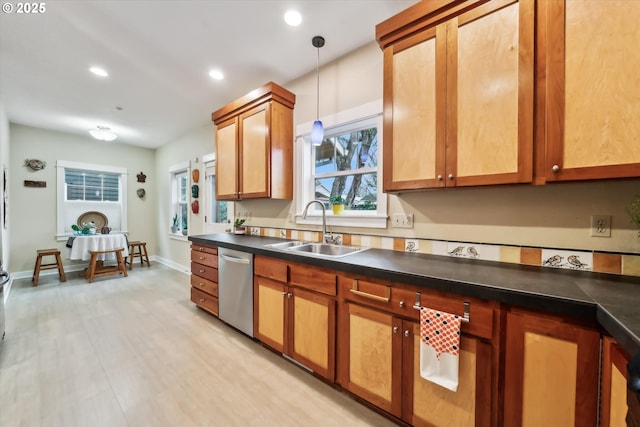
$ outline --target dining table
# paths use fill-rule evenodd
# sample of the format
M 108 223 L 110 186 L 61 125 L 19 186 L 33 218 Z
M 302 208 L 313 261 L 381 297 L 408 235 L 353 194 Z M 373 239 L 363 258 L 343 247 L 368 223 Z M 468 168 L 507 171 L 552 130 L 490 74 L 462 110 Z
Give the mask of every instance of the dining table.
M 67 242 L 68 253 L 67 258 L 71 260 L 78 260 L 87 261 L 91 258 L 89 251 L 106 251 L 123 248 L 122 256 L 125 258 L 129 256 L 128 240 L 126 235 L 121 233 L 111 233 L 109 234 L 99 234 L 72 236 Z M 115 253 L 111 253 L 99 254 L 97 259 L 100 261 L 107 261 L 116 260 Z

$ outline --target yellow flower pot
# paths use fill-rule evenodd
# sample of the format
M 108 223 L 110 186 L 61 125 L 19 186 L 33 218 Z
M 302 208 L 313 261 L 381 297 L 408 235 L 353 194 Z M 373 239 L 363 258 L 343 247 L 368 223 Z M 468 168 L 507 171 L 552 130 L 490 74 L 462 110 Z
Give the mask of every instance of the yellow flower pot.
M 344 209 L 344 204 L 336 204 L 332 205 L 332 210 L 334 215 L 339 215 L 343 213 Z

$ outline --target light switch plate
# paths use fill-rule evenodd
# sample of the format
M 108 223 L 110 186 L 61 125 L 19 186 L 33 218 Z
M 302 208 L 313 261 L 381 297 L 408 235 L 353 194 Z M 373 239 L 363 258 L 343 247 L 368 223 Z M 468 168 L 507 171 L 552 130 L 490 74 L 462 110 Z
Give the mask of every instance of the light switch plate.
M 392 215 L 391 220 L 391 226 L 395 228 L 413 228 L 413 214 L 407 214 L 397 213 Z

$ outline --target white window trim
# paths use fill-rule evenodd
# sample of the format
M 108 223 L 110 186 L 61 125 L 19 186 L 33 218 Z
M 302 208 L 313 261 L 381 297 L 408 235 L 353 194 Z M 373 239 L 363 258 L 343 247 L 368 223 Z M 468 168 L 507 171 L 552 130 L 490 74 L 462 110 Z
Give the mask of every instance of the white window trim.
M 203 208 L 205 210 L 201 220 L 202 221 L 203 229 L 208 235 L 208 228 L 212 226 L 223 225 L 226 227 L 232 227 L 232 221 L 235 216 L 235 202 L 227 201 L 227 210 L 229 221 L 228 223 L 217 223 L 206 220 L 205 217 L 210 219 L 211 216 L 208 210 L 210 206 L 209 193 L 209 188 L 205 188 L 208 184 L 207 179 L 209 175 L 215 176 L 216 157 L 216 153 L 209 153 L 202 156 L 202 160 L 204 175 L 204 183 L 202 192 L 203 196 Z M 214 174 L 208 174 L 206 170 L 211 167 L 214 171 Z
M 70 161 L 61 160 L 57 160 L 56 165 L 57 185 L 56 202 L 57 206 L 56 210 L 57 216 L 57 220 L 56 241 L 62 241 L 67 240 L 70 234 L 65 232 L 65 221 L 62 203 L 60 203 L 60 197 L 64 193 L 65 179 L 65 169 L 72 169 L 87 170 L 119 174 L 124 178 L 120 179 L 121 203 L 121 233 L 128 233 L 127 212 L 127 180 L 128 173 L 127 168 Z
M 188 182 L 191 182 L 190 178 L 191 172 L 190 161 L 186 161 L 170 166 L 169 168 L 170 180 L 171 194 L 169 210 L 171 214 L 169 219 L 170 223 L 174 213 L 174 203 L 177 198 L 175 182 L 175 175 L 178 173 L 186 172 L 188 178 Z M 180 233 L 172 233 L 169 230 L 168 234 L 171 239 L 186 241 L 188 240 L 188 236 L 189 235 L 185 236 Z M 188 193 L 188 199 L 190 194 Z
M 376 211 L 353 211 L 334 216 L 330 209 L 326 209 L 326 221 L 328 226 L 336 226 L 370 228 L 386 228 L 388 216 L 387 211 L 387 195 L 382 190 L 382 152 L 383 148 L 382 129 L 382 99 L 361 106 L 321 118 L 325 128 L 327 129 L 375 117 L 377 121 L 378 133 L 378 160 L 377 181 L 378 207 Z M 312 125 L 312 121 L 296 126 L 296 164 L 299 169 L 295 175 L 296 179 L 296 224 L 307 225 L 322 225 L 322 217 L 319 210 L 309 212 L 306 219 L 301 217 L 306 200 L 312 200 L 312 186 L 307 185 L 311 179 L 311 171 L 303 165 L 310 165 L 312 153 L 308 139 Z

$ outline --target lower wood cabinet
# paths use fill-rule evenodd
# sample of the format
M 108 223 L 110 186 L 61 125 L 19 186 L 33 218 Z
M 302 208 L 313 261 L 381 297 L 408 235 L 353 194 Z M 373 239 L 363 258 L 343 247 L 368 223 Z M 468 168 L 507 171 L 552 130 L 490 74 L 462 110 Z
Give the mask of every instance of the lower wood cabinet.
M 503 425 L 516 427 L 521 426 L 597 426 L 599 371 L 599 355 L 600 335 L 598 331 L 590 328 L 568 323 L 563 318 L 522 310 L 507 313 L 506 326 L 504 406 L 504 418 Z
M 417 293 L 435 309 L 451 312 L 462 311 L 464 298 L 459 296 L 451 297 L 432 291 L 393 284 L 373 279 L 338 277 L 341 302 L 339 317 L 339 369 L 338 380 L 343 388 L 412 425 L 419 426 L 491 426 L 496 392 L 494 388 L 497 373 L 493 366 L 497 363 L 498 351 L 492 347 L 493 333 L 493 307 L 472 299 L 472 312 L 476 315 L 469 324 L 464 324 L 462 331 L 458 389 L 455 393 L 420 377 L 420 338 L 419 311 L 413 308 Z M 475 333 L 480 333 L 482 337 L 474 336 L 467 333 L 470 328 Z
M 603 338 L 602 355 L 601 394 L 600 419 L 600 427 L 610 427 L 623 426 L 627 425 L 626 420 L 628 411 L 627 398 L 628 389 L 627 388 L 627 365 L 631 359 L 627 352 L 611 337 L 606 336 Z
M 295 264 L 285 264 L 279 261 L 256 256 L 256 275 L 254 279 L 254 334 L 257 339 L 273 349 L 290 357 L 328 380 L 333 381 L 335 377 L 335 336 L 336 324 L 335 276 L 321 269 Z M 284 266 L 290 271 L 288 276 L 312 277 L 307 281 L 301 281 L 302 285 L 307 284 L 309 289 L 257 275 L 262 274 L 271 277 L 283 277 L 273 270 Z M 320 277 L 319 289 L 323 291 L 333 288 L 333 295 L 313 290 L 313 277 Z
M 217 248 L 207 246 L 192 244 L 191 249 L 191 300 L 201 308 L 217 316 L 218 312 L 218 261 Z

